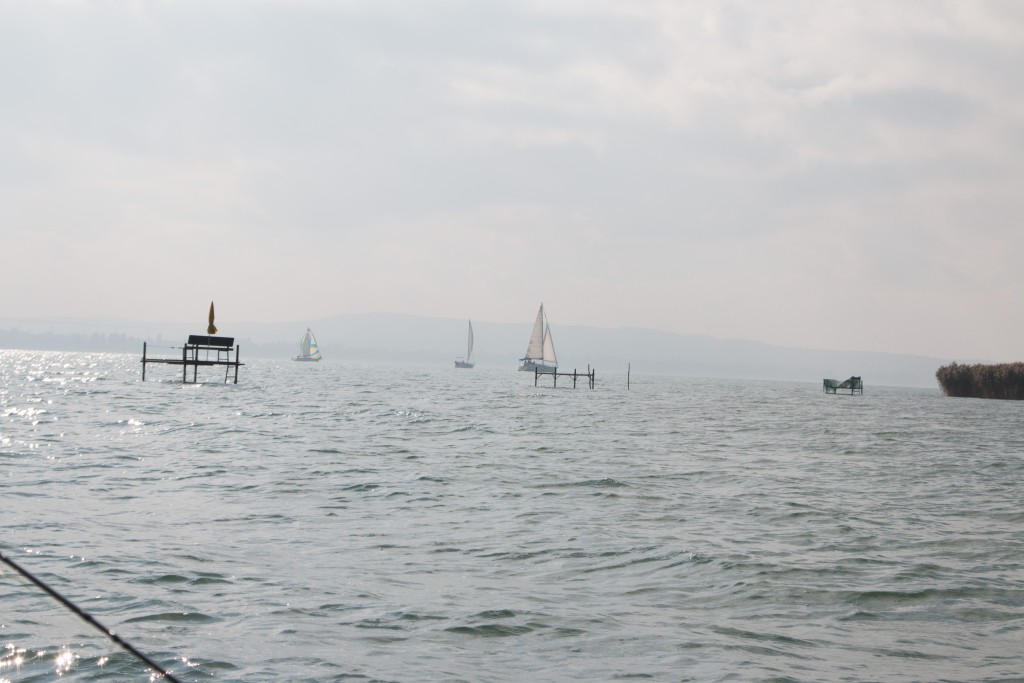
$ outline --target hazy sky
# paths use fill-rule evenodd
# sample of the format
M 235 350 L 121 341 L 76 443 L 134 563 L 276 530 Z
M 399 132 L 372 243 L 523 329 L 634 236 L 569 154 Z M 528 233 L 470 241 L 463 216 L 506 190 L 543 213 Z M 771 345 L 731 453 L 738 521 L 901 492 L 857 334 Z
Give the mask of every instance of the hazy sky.
M 340 313 L 391 312 L 529 324 L 544 300 L 553 325 L 636 326 L 817 348 L 893 351 L 953 358 L 1024 359 L 1024 3 L 1014 0 L 687 2 L 632 0 L 371 0 L 0 2 L 0 317 L 113 315 L 148 320 L 204 320 L 211 299 L 221 321 L 305 321 Z

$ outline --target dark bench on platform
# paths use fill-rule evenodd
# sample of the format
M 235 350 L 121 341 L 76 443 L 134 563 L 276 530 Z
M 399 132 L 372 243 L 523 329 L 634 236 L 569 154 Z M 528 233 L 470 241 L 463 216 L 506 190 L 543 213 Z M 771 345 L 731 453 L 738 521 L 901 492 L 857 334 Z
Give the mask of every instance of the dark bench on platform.
M 189 335 L 187 342 L 181 349 L 181 358 L 153 358 L 147 356 L 147 345 L 144 341 L 142 364 L 142 379 L 145 381 L 147 363 L 152 363 L 178 365 L 182 366 L 182 382 L 188 382 L 188 367 L 193 369 L 192 382 L 197 382 L 198 366 L 225 366 L 225 383 L 229 380 L 232 367 L 234 370 L 234 384 L 238 382 L 238 367 L 243 364 L 239 361 L 239 347 L 235 345 L 233 337 L 222 337 L 207 335 Z
M 230 337 L 223 337 L 204 335 L 189 335 L 185 348 L 190 353 L 193 360 L 198 360 L 199 351 L 217 351 L 217 360 L 221 360 L 224 353 L 223 358 L 229 358 L 234 345 L 234 338 Z

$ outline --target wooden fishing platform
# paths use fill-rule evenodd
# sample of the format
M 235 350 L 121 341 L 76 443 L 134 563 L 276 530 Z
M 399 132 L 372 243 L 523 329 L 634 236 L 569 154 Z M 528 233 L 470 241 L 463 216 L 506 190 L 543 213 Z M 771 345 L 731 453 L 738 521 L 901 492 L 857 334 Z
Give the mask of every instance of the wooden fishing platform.
M 142 381 L 145 381 L 147 363 L 182 365 L 182 381 L 188 383 L 188 369 L 192 369 L 192 383 L 197 382 L 198 366 L 219 366 L 225 368 L 225 384 L 229 381 L 232 367 L 234 370 L 234 384 L 238 383 L 238 368 L 244 364 L 239 361 L 239 346 L 234 344 L 234 338 L 205 335 L 189 335 L 188 340 L 181 349 L 181 357 L 148 357 L 146 341 L 143 346 L 142 369 Z
M 863 383 L 861 377 L 852 375 L 849 379 L 841 381 L 833 379 L 823 379 L 823 389 L 824 393 L 836 394 L 840 391 L 851 395 L 858 394 L 863 394 Z
M 578 379 L 582 378 L 587 379 L 591 389 L 595 388 L 595 376 L 596 372 L 588 367 L 587 373 L 580 373 L 575 369 L 571 372 L 558 372 L 557 367 L 550 370 L 545 370 L 535 367 L 535 386 L 538 385 L 539 376 L 551 376 L 553 379 L 553 386 L 557 388 L 557 383 L 558 377 L 571 377 L 573 381 L 573 388 L 576 388 Z

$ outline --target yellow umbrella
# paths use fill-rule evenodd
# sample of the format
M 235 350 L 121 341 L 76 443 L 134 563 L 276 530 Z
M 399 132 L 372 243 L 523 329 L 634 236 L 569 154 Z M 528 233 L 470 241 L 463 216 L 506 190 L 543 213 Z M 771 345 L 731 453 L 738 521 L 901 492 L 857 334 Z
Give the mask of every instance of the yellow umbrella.
M 209 312 L 209 324 L 207 329 L 208 335 L 213 335 L 217 333 L 217 329 L 214 323 L 214 303 L 211 301 Z

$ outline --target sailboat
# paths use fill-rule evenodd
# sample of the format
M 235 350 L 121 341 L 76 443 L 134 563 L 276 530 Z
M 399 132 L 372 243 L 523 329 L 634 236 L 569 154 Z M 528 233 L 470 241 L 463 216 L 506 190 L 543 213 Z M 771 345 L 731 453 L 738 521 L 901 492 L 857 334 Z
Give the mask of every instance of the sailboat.
M 520 371 L 537 371 L 550 373 L 556 371 L 557 361 L 550 328 L 544 310 L 543 304 L 540 305 L 526 353 L 521 360 Z
M 299 355 L 292 360 L 296 361 L 315 362 L 321 361 L 321 356 L 316 339 L 308 326 L 306 331 L 299 343 Z
M 455 360 L 455 368 L 473 368 L 474 366 L 473 357 L 474 337 L 472 325 L 470 319 L 468 329 L 468 334 L 467 351 L 465 357 Z

